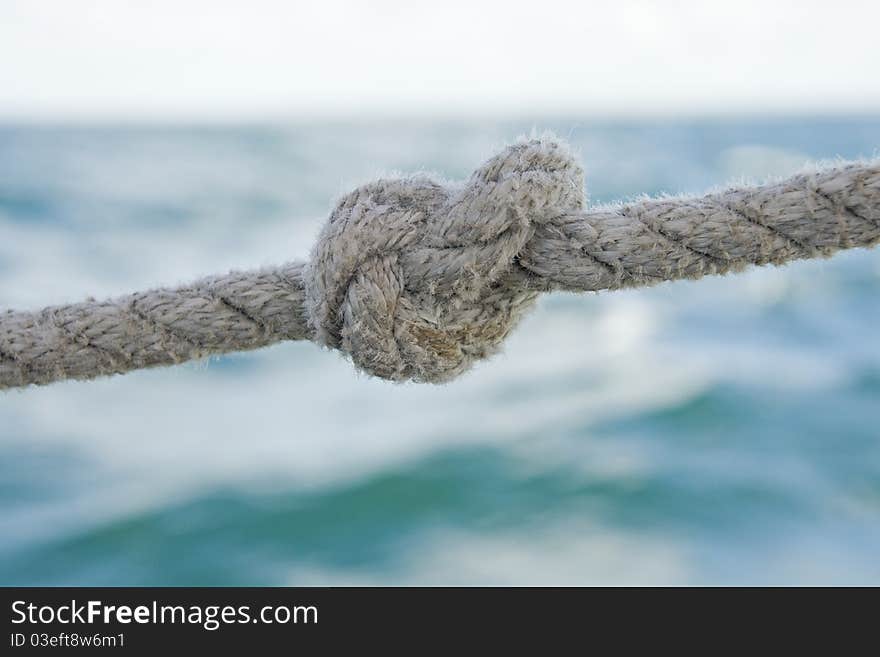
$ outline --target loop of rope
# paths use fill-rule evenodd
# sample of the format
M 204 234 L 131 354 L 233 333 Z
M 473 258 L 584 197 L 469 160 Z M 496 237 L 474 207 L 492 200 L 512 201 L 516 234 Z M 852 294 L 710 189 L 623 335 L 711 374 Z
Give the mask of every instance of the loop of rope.
M 452 379 L 495 351 L 541 292 L 554 290 L 591 291 L 651 285 L 663 281 L 738 271 L 750 265 L 781 264 L 795 259 L 825 257 L 841 249 L 872 246 L 880 242 L 880 162 L 847 163 L 763 186 L 733 188 L 699 197 L 667 197 L 586 209 L 582 169 L 564 144 L 550 138 L 519 142 L 483 164 L 463 185 L 442 185 L 423 176 L 374 182 L 342 198 L 318 239 L 310 262 L 208 278 L 177 289 L 160 289 L 107 301 L 89 301 L 31 312 L 0 312 L 0 389 L 71 379 L 85 379 L 233 351 L 259 348 L 283 340 L 308 339 L 346 352 L 362 370 L 387 379 L 440 382 Z
M 307 301 L 317 340 L 348 353 L 359 367 L 382 378 L 437 382 L 447 380 L 467 369 L 471 363 L 492 353 L 536 296 L 502 280 L 533 235 L 535 227 L 562 214 L 581 211 L 584 199 L 582 170 L 565 148 L 552 141 L 534 141 L 513 146 L 487 162 L 461 187 L 445 187 L 423 177 L 377 182 L 357 189 L 340 201 L 319 239 L 305 276 Z

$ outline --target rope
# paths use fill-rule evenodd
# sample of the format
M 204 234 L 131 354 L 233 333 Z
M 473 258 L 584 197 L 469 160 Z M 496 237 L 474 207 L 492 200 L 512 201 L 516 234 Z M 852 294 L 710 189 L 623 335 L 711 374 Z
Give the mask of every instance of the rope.
M 733 188 L 699 197 L 648 198 L 617 205 L 586 208 L 582 170 L 565 145 L 550 138 L 517 143 L 488 161 L 463 184 L 443 185 L 423 176 L 373 182 L 345 196 L 334 209 L 316 244 L 310 262 L 208 278 L 180 288 L 155 290 L 106 301 L 90 301 L 29 312 L 0 313 L 0 389 L 71 379 L 86 379 L 160 365 L 169 365 L 214 354 L 259 348 L 284 340 L 310 340 L 343 351 L 364 371 L 390 380 L 448 381 L 495 351 L 540 293 L 554 290 L 593 291 L 645 286 L 665 281 L 738 271 L 750 265 L 780 264 L 796 259 L 826 257 L 841 249 L 872 246 L 880 242 L 880 162 L 847 163 L 763 186 Z

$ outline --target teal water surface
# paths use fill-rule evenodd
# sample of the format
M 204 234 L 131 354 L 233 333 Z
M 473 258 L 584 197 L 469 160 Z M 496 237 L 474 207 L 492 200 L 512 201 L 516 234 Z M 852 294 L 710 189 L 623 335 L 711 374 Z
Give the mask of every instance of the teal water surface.
M 0 585 L 541 584 L 880 584 L 880 342 L 880 252 L 854 251 L 827 260 L 613 294 L 547 296 L 509 341 L 503 353 L 447 387 L 389 384 L 357 375 L 343 359 L 305 342 L 87 383 L 72 382 L 0 394 Z M 0 126 L 0 308 L 28 308 L 189 280 L 204 274 L 304 258 L 333 200 L 362 181 L 397 171 L 425 170 L 460 179 L 502 144 L 534 129 L 551 129 L 571 141 L 584 160 L 591 200 L 601 202 L 646 193 L 696 192 L 732 181 L 788 175 L 811 160 L 876 156 L 880 147 L 880 117 L 625 123 L 551 120 L 531 123 L 421 122 L 232 126 Z

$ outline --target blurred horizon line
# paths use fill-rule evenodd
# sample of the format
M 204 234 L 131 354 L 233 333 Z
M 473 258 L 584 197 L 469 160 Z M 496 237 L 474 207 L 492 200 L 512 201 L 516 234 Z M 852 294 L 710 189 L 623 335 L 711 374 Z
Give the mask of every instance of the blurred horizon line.
M 290 112 L 278 111 L 213 114 L 194 112 L 164 112 L 131 114 L 112 112 L 103 113 L 7 112 L 0 110 L 0 126 L 89 126 L 93 125 L 128 126 L 217 126 L 352 125 L 398 123 L 430 123 L 453 124 L 483 122 L 507 123 L 581 121 L 593 124 L 648 123 L 710 123 L 766 121 L 771 122 L 791 120 L 806 121 L 870 121 L 880 118 L 880 105 L 871 108 L 847 109 L 788 108 L 690 111 L 664 110 L 647 112 L 605 111 L 571 108 L 553 110 L 505 111 L 497 112 L 444 110 L 439 112 L 413 111 L 370 111 L 357 113 L 333 112 Z

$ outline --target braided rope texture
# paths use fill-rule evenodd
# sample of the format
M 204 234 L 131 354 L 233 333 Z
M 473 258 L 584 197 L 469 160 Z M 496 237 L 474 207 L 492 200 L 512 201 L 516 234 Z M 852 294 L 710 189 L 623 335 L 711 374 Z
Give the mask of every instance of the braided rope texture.
M 354 190 L 339 202 L 320 235 L 309 262 L 209 278 L 174 289 L 158 289 L 107 301 L 89 301 L 30 312 L 0 311 L 0 389 L 71 379 L 86 379 L 153 366 L 174 364 L 219 353 L 259 348 L 279 341 L 308 339 L 346 353 L 365 372 L 394 381 L 447 382 L 496 351 L 540 293 L 554 290 L 593 291 L 645 286 L 665 281 L 738 271 L 750 265 L 782 264 L 791 260 L 829 256 L 841 249 L 875 246 L 880 240 L 880 161 L 843 163 L 758 187 L 736 187 L 698 197 L 647 198 L 609 206 L 587 208 L 582 168 L 565 144 L 551 137 L 520 141 L 489 160 L 464 183 L 446 185 L 423 176 L 377 181 Z

